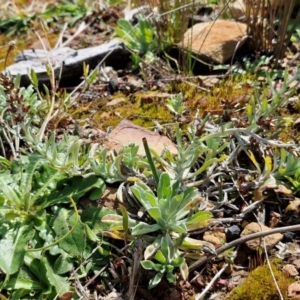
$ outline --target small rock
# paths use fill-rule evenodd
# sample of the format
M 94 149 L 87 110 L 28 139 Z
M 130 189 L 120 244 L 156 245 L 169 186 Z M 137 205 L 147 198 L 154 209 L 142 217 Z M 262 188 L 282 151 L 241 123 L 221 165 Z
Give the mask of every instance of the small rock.
M 283 242 L 287 243 L 289 242 L 293 242 L 294 238 L 295 240 L 296 234 L 297 233 L 293 232 L 288 231 L 288 232 L 283 233 L 284 239 L 283 237 Z
M 244 270 L 239 270 L 237 271 L 233 271 L 229 280 L 229 285 L 230 289 L 232 289 L 237 286 L 241 285 L 245 280 L 245 279 L 249 274 L 250 273 Z
M 203 82 L 203 86 L 210 88 L 216 86 L 220 81 L 220 79 L 216 77 L 211 77 L 201 76 L 204 77 Z
M 299 274 L 297 270 L 294 265 L 290 264 L 287 264 L 283 267 L 283 271 L 290 276 L 293 276 L 294 277 L 298 275 Z
M 245 16 L 246 10 L 246 6 L 244 2 L 244 0 L 237 0 L 230 4 L 229 3 L 230 13 L 235 20 L 240 20 L 244 18 Z
M 207 231 L 204 233 L 203 240 L 211 243 L 215 246 L 219 246 L 225 243 L 226 243 L 226 234 L 222 232 L 214 231 Z
M 119 104 L 122 104 L 126 101 L 125 98 L 124 98 L 120 97 L 122 98 L 117 98 L 110 101 L 105 105 L 111 107 L 117 107 L 121 105 Z
M 294 261 L 293 259 L 293 264 L 296 268 L 298 271 L 300 268 L 300 259 L 295 259 Z
M 247 225 L 244 229 L 241 234 L 241 237 L 250 235 L 258 232 L 271 230 L 270 229 L 270 228 L 261 224 L 260 224 L 253 222 Z M 274 233 L 274 234 L 266 236 L 264 238 L 267 251 L 269 251 L 279 242 L 283 239 L 283 235 L 280 233 Z M 249 248 L 253 250 L 257 250 L 259 248 L 264 251 L 264 245 L 263 238 L 256 238 L 258 239 L 251 240 L 246 242 L 246 244 Z
M 293 125 L 294 128 L 299 130 L 300 128 L 300 118 L 299 118 L 297 119 L 296 119 Z
M 160 92 L 154 92 L 156 93 L 152 93 L 144 95 L 141 96 L 141 104 L 159 103 L 162 103 L 169 99 L 172 95 L 168 93 Z
M 119 86 L 118 79 L 114 78 L 110 80 L 109 79 L 108 85 L 108 89 L 111 95 L 118 91 L 119 90 Z
M 200 56 L 200 58 L 209 62 L 214 62 L 219 64 L 223 64 L 231 58 L 236 50 L 236 49 L 243 45 L 244 41 L 242 38 L 246 36 L 247 30 L 247 25 L 242 23 L 225 20 L 216 20 L 218 21 L 200 23 L 196 24 L 185 32 L 183 39 L 178 45 L 180 47 L 188 51 L 191 51 L 195 54 Z
M 229 227 L 226 232 L 226 236 L 228 241 L 231 241 L 236 239 L 240 237 L 241 230 L 237 225 L 233 225 Z
M 298 281 L 299 282 L 295 282 L 289 285 L 288 290 L 288 299 L 291 300 L 300 300 L 300 282 Z

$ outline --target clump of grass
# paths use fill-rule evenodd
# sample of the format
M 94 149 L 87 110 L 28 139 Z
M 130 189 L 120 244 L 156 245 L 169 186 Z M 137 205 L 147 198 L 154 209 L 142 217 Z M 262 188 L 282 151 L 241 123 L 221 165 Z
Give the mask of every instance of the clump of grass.
M 273 1 L 267 0 L 257 0 L 255 6 L 252 1 L 247 0 L 246 5 L 246 19 L 248 27 L 248 35 L 251 37 L 250 42 L 255 50 L 262 51 L 274 52 L 274 56 L 276 61 L 283 58 L 296 24 L 300 21 L 300 10 L 294 20 L 294 26 L 290 26 L 294 8 L 298 0 L 292 0 L 288 1 L 280 0 Z
M 142 5 L 148 5 L 153 8 L 156 7 L 159 13 L 159 18 L 152 17 L 152 19 L 157 29 L 157 34 L 159 38 L 161 45 L 161 49 L 164 49 L 165 45 L 168 45 L 178 43 L 181 39 L 184 33 L 188 29 L 189 18 L 195 9 L 195 0 L 177 0 L 173 1 L 141 0 L 134 0 L 133 3 L 134 6 L 138 7 Z
M 184 34 L 190 25 L 193 15 L 196 11 L 200 1 L 192 0 L 179 0 L 169 1 L 147 0 L 133 0 L 132 4 L 136 7 L 143 5 L 148 5 L 153 8 L 157 12 L 150 16 L 151 21 L 155 28 L 155 33 L 157 37 L 159 52 L 164 52 L 167 60 L 171 59 L 167 53 L 175 45 L 181 41 Z M 179 59 L 182 63 L 182 68 L 183 73 L 190 74 L 192 69 L 191 62 L 191 54 L 189 53 L 181 52 Z M 177 62 L 176 64 L 178 68 Z

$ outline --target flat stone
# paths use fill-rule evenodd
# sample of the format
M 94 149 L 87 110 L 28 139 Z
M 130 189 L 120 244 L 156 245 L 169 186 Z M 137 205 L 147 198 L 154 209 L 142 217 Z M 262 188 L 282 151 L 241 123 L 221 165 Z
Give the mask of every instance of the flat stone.
M 139 146 L 138 155 L 145 156 L 145 153 L 143 143 L 143 138 L 146 138 L 150 149 L 154 150 L 160 155 L 166 147 L 167 147 L 173 155 L 178 154 L 177 148 L 170 139 L 155 132 L 151 131 L 139 126 L 134 124 L 124 118 L 117 127 L 109 133 L 107 139 L 104 143 L 104 146 L 117 151 L 121 149 L 122 147 L 133 143 Z
M 69 80 L 73 78 L 80 78 L 83 74 L 83 61 L 93 69 L 104 57 L 106 65 L 116 65 L 124 63 L 126 56 L 129 52 L 124 48 L 123 44 L 115 40 L 109 42 L 98 46 L 75 50 L 68 47 L 64 47 L 47 51 L 40 49 L 28 49 L 23 51 L 18 55 L 15 58 L 16 63 L 7 67 L 4 72 L 9 72 L 14 78 L 17 74 L 21 74 L 21 85 L 30 85 L 30 80 L 28 74 L 32 70 L 36 73 L 40 84 L 49 84 L 49 77 L 46 68 L 49 60 L 54 71 L 55 77 L 57 80 L 61 73 L 61 79 L 65 80 Z
M 211 243 L 215 246 L 220 246 L 225 243 L 226 243 L 226 234 L 222 232 L 214 231 L 207 231 L 204 233 L 203 240 Z
M 280 233 L 274 233 L 274 234 L 263 237 L 265 238 L 259 238 L 252 240 L 246 242 L 246 244 L 251 250 L 255 250 L 260 249 L 264 252 L 264 244 L 263 239 L 265 240 L 265 243 L 267 251 L 269 251 L 279 242 L 283 239 L 283 235 Z M 272 229 L 268 227 L 261 224 L 261 225 L 257 223 L 253 222 L 252 222 L 245 226 L 245 227 L 241 234 L 241 237 L 246 236 L 263 231 L 267 231 Z
M 179 47 L 198 55 L 202 59 L 208 62 L 223 64 L 229 60 L 233 55 L 236 49 L 243 45 L 245 41 L 241 39 L 246 36 L 247 30 L 247 25 L 243 23 L 225 20 L 219 20 L 212 22 L 205 22 L 196 24 L 185 32 L 183 39 L 178 45 Z
M 125 98 L 120 97 L 122 98 L 117 98 L 110 101 L 106 104 L 106 106 L 113 107 L 117 107 L 124 103 L 126 101 Z

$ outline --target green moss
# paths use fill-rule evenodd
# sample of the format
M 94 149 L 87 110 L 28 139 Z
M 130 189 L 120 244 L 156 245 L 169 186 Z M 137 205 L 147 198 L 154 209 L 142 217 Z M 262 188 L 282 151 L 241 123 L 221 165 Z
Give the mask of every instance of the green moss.
M 154 126 L 153 120 L 158 120 L 160 124 L 172 122 L 174 117 L 169 111 L 165 105 L 166 100 L 155 96 L 158 92 L 149 91 L 147 92 L 139 92 L 134 94 L 129 97 L 120 92 L 115 94 L 111 97 L 102 98 L 97 100 L 94 100 L 86 106 L 81 106 L 72 112 L 72 116 L 76 119 L 84 119 L 89 118 L 94 126 L 105 131 L 110 126 L 114 128 L 118 125 L 123 118 L 127 119 L 137 125 L 147 128 L 153 128 Z M 106 103 L 116 98 L 123 98 L 126 100 L 119 106 L 106 106 Z M 90 112 L 94 112 L 92 116 Z
M 254 75 L 247 75 L 229 78 L 221 81 L 210 89 L 211 90 L 206 91 L 199 89 L 199 82 L 195 81 L 189 80 L 190 84 L 187 82 L 175 82 L 169 86 L 168 91 L 171 93 L 177 93 L 182 92 L 185 100 L 185 105 L 189 108 L 191 113 L 194 114 L 198 108 L 202 116 L 206 114 L 206 112 L 219 110 L 223 110 L 223 102 L 226 101 L 232 104 L 232 107 L 239 108 L 245 106 L 249 99 L 249 95 L 253 93 L 253 87 L 251 83 L 255 80 Z
M 227 295 L 226 300 L 275 300 L 280 299 L 269 268 L 267 264 L 262 266 L 257 267 L 254 271 L 252 271 L 243 283 L 239 286 L 235 288 Z M 288 286 L 295 281 L 293 278 L 288 278 L 286 274 L 281 271 L 282 265 L 282 261 L 276 258 L 271 260 L 272 271 L 273 271 L 277 283 L 285 300 L 287 297 Z

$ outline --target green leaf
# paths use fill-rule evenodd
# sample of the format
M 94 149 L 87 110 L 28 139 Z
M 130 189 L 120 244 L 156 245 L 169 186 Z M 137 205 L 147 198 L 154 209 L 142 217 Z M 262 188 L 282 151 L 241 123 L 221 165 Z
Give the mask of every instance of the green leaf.
M 152 261 L 148 260 L 145 260 L 141 261 L 141 264 L 144 269 L 149 270 L 153 270 L 155 269 L 155 265 Z
M 21 75 L 20 74 L 16 74 L 18 75 L 14 78 L 14 84 L 15 88 L 19 88 L 20 86 L 21 79 Z
M 153 207 L 149 209 L 148 208 L 148 212 L 151 217 L 156 221 L 158 221 L 162 220 L 162 216 L 161 211 L 159 207 Z
M 164 255 L 161 250 L 158 250 L 155 255 L 156 256 L 154 256 L 156 260 L 162 264 L 166 264 L 167 263 L 167 259 Z
M 38 78 L 34 70 L 32 69 L 30 74 L 30 78 L 32 83 L 34 87 L 38 88 L 39 84 Z
M 149 204 L 153 207 L 157 206 L 158 204 L 157 198 L 155 196 L 151 191 L 151 193 L 147 192 L 144 192 L 142 198 L 140 202 L 142 203 Z M 146 208 L 144 204 L 143 206 Z
M 213 251 L 215 251 L 215 249 L 214 245 L 208 242 L 195 239 L 189 237 L 185 237 L 182 243 L 182 247 L 190 249 L 199 250 L 203 248 L 205 246 L 209 248 Z
M 54 273 L 61 275 L 66 273 L 72 270 L 73 266 L 72 260 L 65 254 L 64 255 L 60 255 L 56 260 L 54 264 L 53 269 Z
M 50 206 L 56 204 L 62 203 L 66 203 L 70 201 L 69 198 L 72 197 L 75 201 L 86 194 L 89 191 L 94 188 L 97 188 L 103 190 L 105 189 L 105 184 L 102 179 L 98 177 L 93 175 L 94 176 L 84 177 L 78 176 L 71 178 L 70 184 L 65 186 L 64 189 L 53 192 L 43 201 L 45 206 Z
M 43 288 L 43 287 L 39 281 L 38 280 L 38 279 L 22 278 L 23 277 L 13 275 L 9 280 L 5 286 L 5 289 L 9 289 L 16 290 L 24 289 L 28 291 L 35 290 L 42 290 Z
M 161 240 L 161 251 L 164 257 L 166 258 L 167 262 L 169 262 L 173 259 L 174 253 L 174 245 L 172 240 L 169 234 L 166 234 Z
M 0 179 L 1 189 L 0 193 L 5 200 L 9 200 L 15 208 L 20 209 L 21 209 L 23 204 L 22 199 L 21 193 L 17 190 L 15 188 L 11 187 L 11 182 L 12 178 L 9 172 L 8 171 L 6 172 L 1 174 Z
M 102 188 L 94 188 L 91 193 L 90 192 L 89 199 L 92 201 L 99 200 L 103 194 L 105 186 L 104 184 Z
M 173 267 L 179 267 L 185 260 L 184 258 L 179 256 L 179 257 L 174 258 L 171 263 Z
M 132 228 L 132 235 L 142 235 L 148 233 L 157 231 L 161 229 L 161 226 L 157 224 L 151 224 L 151 225 L 146 223 L 140 222 L 140 223 Z
M 54 259 L 48 255 L 46 254 L 42 259 L 43 262 L 46 268 L 46 271 L 47 277 L 52 286 L 54 286 L 56 291 L 59 296 L 61 296 L 65 293 L 69 291 L 70 291 L 70 287 L 69 283 L 65 277 L 60 276 L 54 272 L 53 268 L 54 264 Z
M 87 238 L 91 241 L 94 242 L 99 242 L 100 240 L 94 232 L 95 231 L 92 231 L 90 227 L 89 228 L 88 224 L 84 223 L 86 231 Z
M 211 212 L 207 211 L 200 211 L 191 216 L 192 217 L 187 218 L 186 223 L 187 227 L 190 227 L 188 226 L 194 223 L 196 223 L 200 226 L 199 227 L 203 226 L 203 227 L 207 226 L 207 222 L 211 220 L 213 218 L 213 214 Z
M 17 223 L 14 227 L 8 230 L 0 241 L 0 269 L 6 274 L 13 274 L 19 271 L 23 263 L 24 259 L 25 251 L 27 243 L 33 234 L 32 225 L 28 225 Z
M 183 203 L 184 194 L 182 193 L 177 195 L 173 197 L 172 198 L 170 202 L 169 200 L 169 210 L 165 212 L 167 215 L 169 220 L 175 216 L 176 216 L 178 212 L 179 212 L 182 207 Z
M 164 273 L 160 273 L 160 272 L 156 274 L 154 278 L 152 278 L 149 282 L 149 286 L 148 284 L 149 289 L 151 289 L 158 285 L 158 284 L 161 280 L 163 277 Z
M 114 215 L 118 217 L 121 217 L 118 221 L 122 221 L 122 217 L 118 216 L 114 210 L 109 209 L 105 207 L 96 207 L 90 206 L 83 210 L 81 214 L 81 218 L 82 222 L 87 224 L 92 231 L 97 234 L 103 230 L 109 229 L 110 225 L 101 221 L 104 216 L 109 215 Z
M 176 224 L 175 224 L 171 226 L 169 226 L 170 228 L 171 229 L 176 232 L 181 233 L 187 233 L 187 228 L 185 224 L 183 223 L 178 225 Z
M 163 172 L 160 176 L 158 185 L 157 190 L 157 195 L 158 199 L 166 199 L 170 197 L 171 193 L 171 181 L 169 175 L 165 172 Z
M 169 282 L 174 283 L 176 282 L 176 276 L 175 275 L 171 273 L 171 270 L 167 272 L 166 277 Z
M 129 34 L 130 33 L 134 30 L 133 27 L 130 22 L 124 19 L 120 19 L 117 21 L 117 25 L 119 26 Z
M 44 263 L 39 259 L 35 257 L 36 253 L 34 254 L 30 252 L 25 253 L 24 262 L 26 266 L 27 266 L 31 273 L 35 275 L 36 278 L 38 278 L 39 282 L 43 284 L 43 291 L 45 294 L 51 291 L 51 287 L 49 281 L 47 277 L 46 270 Z M 45 288 L 48 287 L 48 289 Z
M 157 200 L 152 190 L 145 184 L 140 182 L 136 182 L 135 185 L 130 187 L 130 188 L 132 192 L 136 198 L 142 205 L 146 210 L 147 210 L 152 207 L 158 205 Z
M 60 242 L 59 241 L 59 246 L 71 256 L 75 257 L 83 254 L 86 244 L 85 228 L 83 223 L 78 222 L 72 232 L 68 235 Z M 58 238 L 60 238 L 68 234 L 73 227 L 75 223 L 76 219 L 76 214 L 67 210 L 63 208 L 58 210 L 58 215 L 54 221 L 53 228 Z

